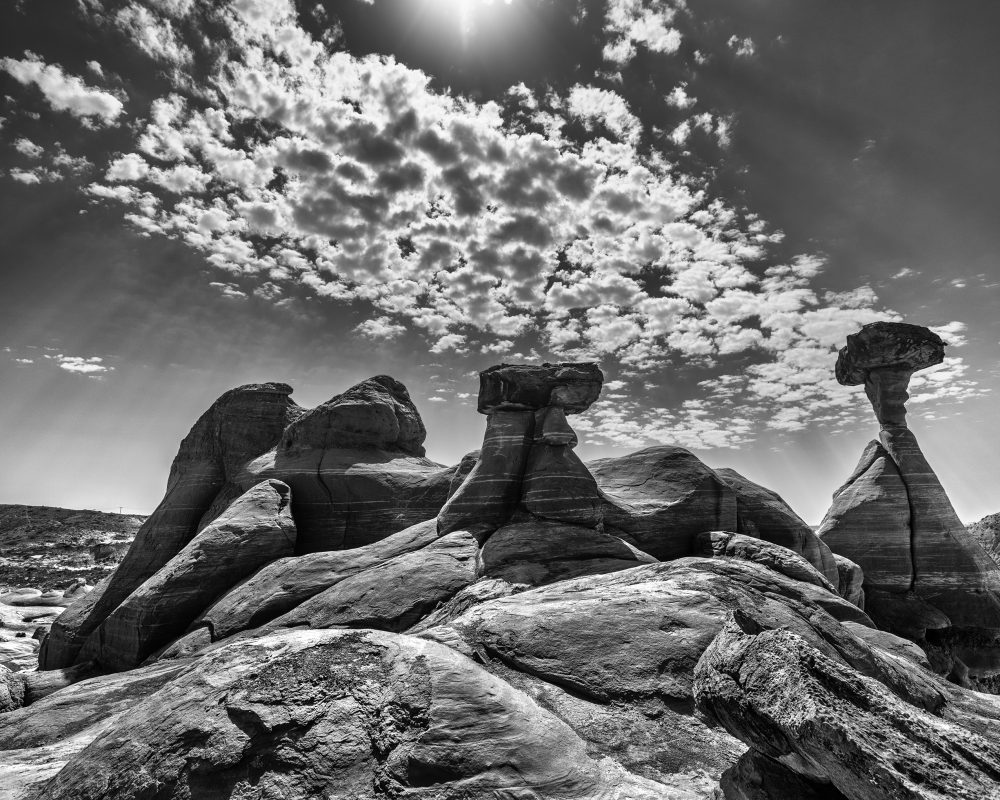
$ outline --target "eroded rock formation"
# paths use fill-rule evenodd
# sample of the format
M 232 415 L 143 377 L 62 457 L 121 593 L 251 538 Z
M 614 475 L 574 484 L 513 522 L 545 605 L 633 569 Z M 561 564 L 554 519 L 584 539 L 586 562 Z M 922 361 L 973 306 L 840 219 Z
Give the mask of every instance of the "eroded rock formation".
M 597 400 L 603 376 L 592 363 L 501 367 L 483 372 L 479 408 L 487 417 L 483 448 L 450 469 L 423 458 L 423 426 L 403 385 L 383 376 L 364 382 L 310 412 L 290 404 L 285 387 L 256 400 L 285 409 L 266 437 L 215 448 L 225 453 L 189 495 L 199 502 L 154 548 L 159 566 L 139 581 L 138 555 L 122 579 L 95 591 L 100 600 L 67 612 L 44 658 L 78 663 L 72 668 L 0 674 L 0 793 L 7 800 L 247 798 L 530 797 L 539 800 L 741 800 L 996 797 L 1000 703 L 942 680 L 920 647 L 873 624 L 861 597 L 953 629 L 943 613 L 913 592 L 895 593 L 910 605 L 887 605 L 853 560 L 832 553 L 777 495 L 730 470 L 712 470 L 683 448 L 664 446 L 584 465 L 568 420 Z M 179 508 L 167 505 L 160 521 L 181 520 Z M 894 456 L 883 446 L 883 474 Z M 144 540 L 156 540 L 155 521 Z
M 820 538 L 835 552 L 857 563 L 864 572 L 867 609 L 880 626 L 921 642 L 931 655 L 937 668 L 960 679 L 987 686 L 995 685 L 1000 674 L 1000 571 L 975 538 L 968 533 L 906 424 L 906 389 L 912 372 L 942 362 L 945 343 L 928 329 L 901 323 L 873 323 L 849 338 L 835 365 L 838 381 L 850 385 L 864 384 L 881 427 L 878 440 L 869 443 L 852 475 L 834 495 L 834 501 L 819 529 Z

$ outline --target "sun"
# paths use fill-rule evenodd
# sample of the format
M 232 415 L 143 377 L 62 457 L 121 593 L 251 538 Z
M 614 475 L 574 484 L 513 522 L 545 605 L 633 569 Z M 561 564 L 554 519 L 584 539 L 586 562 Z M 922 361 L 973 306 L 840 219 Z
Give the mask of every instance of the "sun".
M 502 5 L 512 6 L 513 0 L 433 0 L 432 4 L 437 12 L 449 20 L 461 37 L 463 46 L 467 45 L 470 38 L 477 26 L 477 12 L 487 6 Z

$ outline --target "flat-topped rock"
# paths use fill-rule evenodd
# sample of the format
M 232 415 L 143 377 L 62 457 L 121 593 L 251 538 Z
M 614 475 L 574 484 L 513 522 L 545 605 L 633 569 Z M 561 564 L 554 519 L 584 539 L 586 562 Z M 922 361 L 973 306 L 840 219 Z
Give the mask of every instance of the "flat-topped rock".
M 864 326 L 858 333 L 848 336 L 846 346 L 840 350 L 835 369 L 837 380 L 844 385 L 861 385 L 865 383 L 869 372 L 874 369 L 893 368 L 915 371 L 941 363 L 944 358 L 945 342 L 928 328 L 912 324 L 895 322 L 875 322 Z
M 501 364 L 480 372 L 480 386 L 478 409 L 480 413 L 489 414 L 501 410 L 538 410 L 550 405 L 562 408 L 565 413 L 578 413 L 586 410 L 599 397 L 603 381 L 603 374 L 596 363 L 588 362 L 533 365 Z

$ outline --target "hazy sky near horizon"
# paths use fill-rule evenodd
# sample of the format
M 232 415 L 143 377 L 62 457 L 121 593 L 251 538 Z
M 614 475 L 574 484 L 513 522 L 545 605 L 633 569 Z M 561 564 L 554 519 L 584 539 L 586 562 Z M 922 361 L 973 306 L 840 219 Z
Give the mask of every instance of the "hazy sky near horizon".
M 310 407 L 376 373 L 390 374 L 406 383 L 428 427 L 428 456 L 447 464 L 479 446 L 485 419 L 474 412 L 479 370 L 502 361 L 597 360 L 608 377 L 602 400 L 573 421 L 584 458 L 621 454 L 656 443 L 687 446 L 712 466 L 730 466 L 782 494 L 809 523 L 817 523 L 877 427 L 862 389 L 836 385 L 832 366 L 847 334 L 876 319 L 895 319 L 931 326 L 950 342 L 947 361 L 911 384 L 910 424 L 964 520 L 998 511 L 1000 288 L 1000 48 L 1000 9 L 992 2 L 941 3 L 934 0 L 509 0 L 236 0 L 219 4 L 183 0 L 19 0 L 0 7 L 0 428 L 4 435 L 0 502 L 149 511 L 159 502 L 177 444 L 197 418 L 226 388 L 274 379 L 291 383 L 298 403 Z

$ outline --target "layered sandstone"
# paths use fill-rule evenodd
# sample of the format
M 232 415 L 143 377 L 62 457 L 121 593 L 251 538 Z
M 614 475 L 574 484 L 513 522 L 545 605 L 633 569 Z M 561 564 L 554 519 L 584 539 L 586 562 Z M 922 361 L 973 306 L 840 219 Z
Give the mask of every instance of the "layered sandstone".
M 818 533 L 833 551 L 858 564 L 863 571 L 868 610 L 880 626 L 920 641 L 934 657 L 935 667 L 960 679 L 993 683 L 1000 675 L 1000 570 L 959 519 L 945 491 L 906 424 L 906 388 L 912 372 L 942 362 L 944 342 L 926 328 L 898 323 L 873 323 L 849 338 L 836 363 L 837 380 L 848 385 L 864 384 L 881 428 L 878 440 L 869 443 L 853 473 L 838 491 Z

